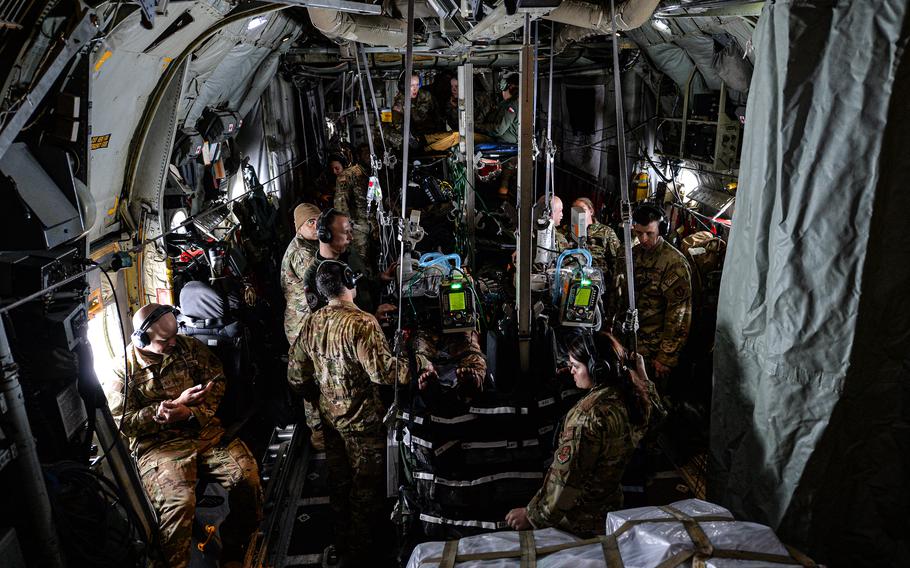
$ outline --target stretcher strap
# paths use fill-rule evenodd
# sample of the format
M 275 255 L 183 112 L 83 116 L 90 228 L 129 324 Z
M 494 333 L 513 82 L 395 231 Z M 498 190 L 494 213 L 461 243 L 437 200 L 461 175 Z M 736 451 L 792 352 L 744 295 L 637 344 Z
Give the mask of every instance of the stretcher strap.
M 607 568 L 624 568 L 624 564 L 620 553 L 616 536 L 612 535 L 608 535 L 602 539 L 601 543 L 603 556 L 606 562 Z
M 693 568 L 704 567 L 706 559 L 711 557 L 730 559 L 763 561 L 775 564 L 798 564 L 807 568 L 817 568 L 817 564 L 800 552 L 787 546 L 791 556 L 778 555 L 758 552 L 718 549 L 711 547 L 712 554 L 706 556 L 695 550 L 682 551 L 668 558 L 654 568 L 676 568 L 691 559 Z M 588 539 L 535 548 L 535 558 L 566 550 L 597 544 L 601 545 L 607 568 L 625 568 L 618 545 L 619 536 L 635 526 L 641 524 L 673 522 L 682 522 L 685 528 L 686 523 L 674 516 L 670 518 L 629 520 L 625 522 L 619 529 L 612 534 Z M 529 544 L 522 535 L 533 531 L 522 531 L 519 535 L 521 545 L 519 550 L 487 552 L 457 555 L 457 541 L 447 541 L 441 557 L 423 559 L 421 563 L 439 563 L 440 568 L 453 567 L 455 562 L 462 562 L 519 558 L 524 562 L 528 549 L 533 546 L 533 541 Z M 686 518 L 702 522 L 735 522 L 730 516 L 710 515 L 691 517 L 671 507 L 665 507 Z M 447 564 L 448 555 L 451 555 L 451 564 Z M 672 515 L 672 511 L 664 511 Z
M 695 545 L 697 556 L 710 557 L 713 552 L 713 546 L 704 531 L 695 519 L 670 506 L 662 506 L 661 510 L 671 515 L 677 520 L 682 523 L 684 528 Z
M 521 556 L 520 559 L 520 568 L 536 568 L 537 564 L 537 554 L 533 530 L 519 531 L 520 547 Z
M 443 554 L 439 568 L 453 568 L 456 562 L 457 556 L 457 552 L 459 540 L 451 540 L 446 542 L 443 550 Z M 433 559 L 437 561 L 441 559 Z

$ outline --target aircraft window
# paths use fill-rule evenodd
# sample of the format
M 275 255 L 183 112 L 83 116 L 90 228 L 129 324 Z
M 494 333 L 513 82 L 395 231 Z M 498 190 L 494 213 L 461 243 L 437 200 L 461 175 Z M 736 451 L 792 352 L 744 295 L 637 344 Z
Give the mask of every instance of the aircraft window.
M 680 191 L 684 194 L 690 193 L 700 185 L 698 176 L 691 170 L 687 169 L 681 169 L 676 177 L 677 183 L 682 186 Z
M 171 216 L 169 225 L 171 230 L 175 230 L 173 232 L 185 234 L 187 229 L 185 227 L 177 229 L 174 229 L 186 221 L 188 217 L 186 211 L 183 209 L 177 209 Z
M 95 373 L 106 394 L 116 377 L 113 369 L 122 367 L 123 349 L 124 340 L 117 340 L 120 336 L 120 330 L 115 306 L 112 299 L 110 305 L 106 305 L 103 309 L 88 321 L 87 336 L 92 352 Z

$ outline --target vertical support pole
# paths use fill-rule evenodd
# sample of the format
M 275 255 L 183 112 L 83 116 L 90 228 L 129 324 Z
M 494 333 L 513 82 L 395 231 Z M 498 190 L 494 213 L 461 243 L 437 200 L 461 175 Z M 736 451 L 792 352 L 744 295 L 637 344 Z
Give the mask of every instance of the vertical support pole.
M 462 145 L 461 150 L 465 158 L 465 222 L 467 227 L 466 260 L 467 265 L 474 268 L 476 219 L 475 212 L 475 143 L 474 136 L 475 130 L 474 111 L 473 64 L 467 63 L 458 67 L 459 103 L 460 111 L 460 136 Z
M 4 433 L 14 441 L 18 454 L 12 465 L 19 475 L 19 486 L 15 489 L 28 505 L 21 513 L 28 521 L 28 529 L 31 534 L 19 539 L 24 543 L 31 543 L 25 552 L 34 560 L 29 564 L 44 568 L 64 566 L 55 527 L 53 523 L 51 506 L 36 448 L 36 443 L 29 425 L 22 388 L 18 380 L 18 369 L 13 359 L 2 319 L 0 317 L 0 371 L 3 375 L 0 379 L 0 395 L 5 400 L 6 412 L 1 415 Z
M 533 54 L 530 42 L 530 15 L 525 15 L 523 42 L 520 52 L 520 79 L 518 181 L 518 196 L 519 204 L 517 285 L 518 331 L 520 367 L 523 374 L 530 369 L 531 313 L 531 271 L 533 255 L 532 244 L 532 211 L 534 200 L 533 160 L 533 96 L 535 80 Z

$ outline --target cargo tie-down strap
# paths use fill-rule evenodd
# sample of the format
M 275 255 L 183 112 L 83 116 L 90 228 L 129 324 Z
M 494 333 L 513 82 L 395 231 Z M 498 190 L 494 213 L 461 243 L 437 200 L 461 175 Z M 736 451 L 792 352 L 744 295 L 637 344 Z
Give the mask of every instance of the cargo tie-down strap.
M 600 544 L 607 568 L 624 568 L 618 544 L 619 537 L 638 524 L 676 522 L 682 523 L 694 545 L 695 549 L 682 551 L 659 564 L 654 568 L 674 568 L 691 560 L 693 568 L 705 568 L 707 559 L 716 558 L 763 561 L 774 564 L 791 565 L 797 564 L 806 568 L 817 568 L 816 564 L 802 553 L 785 544 L 790 556 L 749 551 L 717 549 L 712 544 L 698 522 L 734 522 L 733 517 L 721 515 L 706 515 L 692 517 L 670 506 L 659 507 L 671 517 L 667 518 L 627 520 L 614 534 L 572 542 L 536 548 L 532 531 L 519 531 L 520 546 L 519 550 L 463 554 L 457 554 L 459 540 L 446 541 L 442 556 L 422 560 L 421 564 L 438 563 L 439 568 L 453 568 L 459 562 L 520 558 L 520 568 L 536 568 L 537 558 L 543 556 L 569 549 Z

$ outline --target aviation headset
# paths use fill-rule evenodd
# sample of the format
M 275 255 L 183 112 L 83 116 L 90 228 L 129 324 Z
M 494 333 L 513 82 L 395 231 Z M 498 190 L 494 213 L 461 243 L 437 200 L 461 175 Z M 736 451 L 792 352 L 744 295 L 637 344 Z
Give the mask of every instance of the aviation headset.
M 329 208 L 321 213 L 317 219 L 316 227 L 318 240 L 323 243 L 330 243 L 333 238 L 330 225 L 335 215 L 340 213 L 334 208 Z
M 668 234 L 669 228 L 669 223 L 667 220 L 663 210 L 655 204 L 646 202 L 638 205 L 633 213 L 633 223 L 634 221 L 634 217 L 642 212 L 649 212 L 651 217 L 657 217 L 659 236 L 664 237 Z
M 343 152 L 338 152 L 329 155 L 327 162 L 330 164 L 331 162 L 336 161 L 340 163 L 343 169 L 347 169 L 350 165 L 349 161 Z
M 499 82 L 500 92 L 505 91 L 512 85 L 518 86 L 519 79 L 516 73 L 511 73 L 502 75 Z
M 592 381 L 597 384 L 601 384 L 605 382 L 608 374 L 613 370 L 609 362 L 599 356 L 595 341 L 593 335 L 583 334 L 581 337 L 587 357 L 587 361 L 585 363 Z
M 148 333 L 149 328 L 157 321 L 170 312 L 176 316 L 179 312 L 175 307 L 168 305 L 161 305 L 150 313 L 140 325 L 131 335 L 131 339 L 139 348 L 145 348 L 151 344 L 151 339 Z
M 341 265 L 343 272 L 342 276 L 344 285 L 350 290 L 356 289 L 356 283 L 363 275 L 359 273 L 355 273 L 346 263 L 332 259 L 328 259 L 321 262 L 316 272 L 317 277 L 326 265 L 333 264 Z

